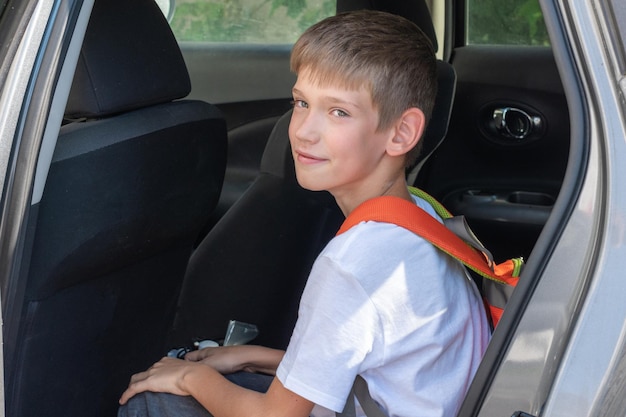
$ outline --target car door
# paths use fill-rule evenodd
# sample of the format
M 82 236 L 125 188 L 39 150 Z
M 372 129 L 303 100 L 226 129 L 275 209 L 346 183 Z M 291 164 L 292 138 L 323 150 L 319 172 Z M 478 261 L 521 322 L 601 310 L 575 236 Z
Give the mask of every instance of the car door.
M 570 158 L 570 119 L 568 103 L 538 1 L 513 1 L 509 2 L 464 0 L 454 2 L 454 32 L 446 53 L 457 74 L 456 93 L 446 138 L 419 172 L 416 184 L 440 200 L 453 214 L 465 216 L 473 230 L 498 261 L 521 256 L 528 260 L 527 268 L 495 334 L 461 412 L 463 416 L 478 415 L 485 396 L 499 390 L 490 385 L 512 334 L 536 283 L 541 277 L 538 268 L 548 251 L 535 255 L 533 251 L 553 212 L 560 193 Z M 499 404 L 510 414 L 517 410 L 530 410 L 531 407 L 516 405 L 524 402 L 525 392 L 519 396 L 511 394 Z M 544 239 L 554 243 L 553 227 L 544 234 Z M 531 344 L 526 348 L 541 351 L 544 347 Z M 529 388 L 528 398 L 536 398 L 537 392 Z M 540 326 L 533 331 L 552 331 L 549 327 Z M 501 390 L 517 388 L 508 385 Z
M 27 228 L 29 215 L 39 196 L 36 190 L 45 180 L 46 170 L 57 133 L 61 122 L 73 71 L 62 66 L 74 67 L 77 59 L 83 32 L 79 30 L 77 36 L 73 37 L 72 31 L 76 25 L 85 26 L 89 16 L 88 11 L 93 3 L 85 0 L 83 8 L 72 0 L 58 3 L 29 1 L 8 1 L 0 6 L 0 41 L 2 45 L 0 88 L 0 141 L 2 150 L 0 158 L 0 176 L 2 183 L 2 197 L 0 207 L 0 281 L 2 300 L 2 335 L 3 391 L 0 415 L 4 415 L 16 387 L 12 378 L 12 365 L 22 346 L 16 341 L 21 321 L 22 300 L 25 289 L 20 277 L 29 267 L 28 246 L 33 230 Z
M 610 172 L 622 164 L 610 162 L 623 155 L 623 104 L 617 103 L 619 73 L 611 60 L 610 45 L 622 45 L 615 38 L 615 16 L 607 4 L 541 2 L 541 10 L 529 2 L 456 1 L 455 39 L 449 55 L 458 75 L 457 94 L 448 137 L 419 176 L 420 184 L 438 196 L 451 210 L 464 215 L 498 258 L 522 255 L 528 257 L 526 268 L 497 328 L 459 414 L 463 416 L 528 415 L 618 415 L 597 413 L 614 405 L 615 395 L 606 393 L 604 378 L 611 374 L 611 363 L 622 356 L 623 310 L 616 306 L 615 294 L 623 294 L 623 285 L 615 284 L 623 257 L 621 233 L 620 180 Z M 524 21 L 531 41 L 521 46 L 517 40 L 496 35 Z M 538 16 L 545 16 L 550 43 L 545 45 L 534 45 L 543 29 L 538 29 Z M 604 307 L 606 324 L 590 312 Z M 485 31 L 474 32 L 472 26 L 483 21 Z M 589 333 L 591 322 L 596 323 L 596 333 Z
M 455 46 L 451 52 L 450 61 L 457 72 L 457 88 L 448 133 L 445 140 L 420 173 L 417 184 L 435 196 L 453 213 L 465 215 L 474 230 L 498 260 L 520 256 L 528 258 L 558 195 L 568 161 L 569 133 L 568 108 L 556 65 L 543 24 L 537 2 L 470 2 L 456 2 L 457 21 Z M 524 19 L 525 25 L 507 25 Z

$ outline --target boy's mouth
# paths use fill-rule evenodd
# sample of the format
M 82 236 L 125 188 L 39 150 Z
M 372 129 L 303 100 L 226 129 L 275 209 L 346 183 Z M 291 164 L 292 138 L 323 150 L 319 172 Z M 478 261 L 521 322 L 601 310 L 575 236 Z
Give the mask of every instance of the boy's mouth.
M 325 161 L 325 159 L 317 157 L 313 155 L 306 153 L 298 151 L 295 152 L 297 161 L 304 164 L 313 164 Z

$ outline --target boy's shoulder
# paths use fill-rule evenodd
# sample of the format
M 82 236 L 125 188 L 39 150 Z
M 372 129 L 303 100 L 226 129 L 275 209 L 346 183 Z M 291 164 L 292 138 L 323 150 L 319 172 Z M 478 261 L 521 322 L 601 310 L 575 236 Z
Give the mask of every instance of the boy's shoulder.
M 389 264 L 394 260 L 402 261 L 412 256 L 427 257 L 432 256 L 437 261 L 440 257 L 440 253 L 432 244 L 414 233 L 408 230 L 391 223 L 368 221 L 359 224 L 332 239 L 320 255 L 331 258 L 335 262 L 345 265 L 353 264 L 367 266 L 373 264 L 382 263 Z M 415 204 L 437 220 L 442 221 L 430 204 L 417 196 L 412 196 Z

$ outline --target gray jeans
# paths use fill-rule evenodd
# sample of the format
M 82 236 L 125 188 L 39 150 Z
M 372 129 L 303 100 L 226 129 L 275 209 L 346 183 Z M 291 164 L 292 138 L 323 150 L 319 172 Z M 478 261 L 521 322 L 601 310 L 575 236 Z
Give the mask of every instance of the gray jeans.
M 120 407 L 118 411 L 118 417 L 212 417 L 212 415 L 192 397 L 188 396 L 180 396 L 164 393 L 143 392 L 131 398 L 126 405 Z M 273 379 L 272 376 L 242 372 L 224 376 L 237 385 L 259 392 L 266 392 Z

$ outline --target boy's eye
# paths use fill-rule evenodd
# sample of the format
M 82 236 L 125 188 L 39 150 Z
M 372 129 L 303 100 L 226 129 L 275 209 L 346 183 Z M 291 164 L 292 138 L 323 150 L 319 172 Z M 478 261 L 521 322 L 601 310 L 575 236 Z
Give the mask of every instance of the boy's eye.
M 333 115 L 339 117 L 348 117 L 349 115 L 348 113 L 340 109 L 334 109 L 332 112 Z
M 308 103 L 302 100 L 295 99 L 292 101 L 292 105 L 297 108 L 308 108 Z

